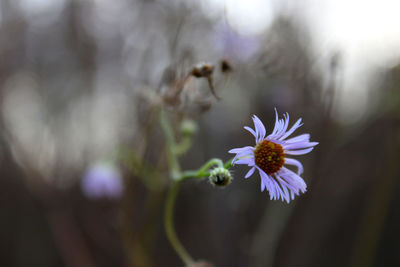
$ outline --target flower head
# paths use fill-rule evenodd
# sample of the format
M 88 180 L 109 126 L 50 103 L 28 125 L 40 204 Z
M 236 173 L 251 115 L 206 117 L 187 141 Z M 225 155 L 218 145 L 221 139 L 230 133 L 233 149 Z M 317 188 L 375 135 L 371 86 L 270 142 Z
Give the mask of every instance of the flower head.
M 123 184 L 121 176 L 118 170 L 113 165 L 104 163 L 98 163 L 91 166 L 86 172 L 82 180 L 81 185 L 82 190 L 85 195 L 90 198 L 95 199 L 105 198 L 112 199 L 119 199 L 123 192 Z
M 275 109 L 276 117 L 275 126 L 271 134 L 266 137 L 266 130 L 260 119 L 254 115 L 253 119 L 255 130 L 246 126 L 244 128 L 254 135 L 257 144 L 253 147 L 249 146 L 233 149 L 228 152 L 237 154 L 232 161 L 235 164 L 246 164 L 251 168 L 245 176 L 245 178 L 249 178 L 257 169 L 261 178 L 261 191 L 267 189 L 270 195 L 270 199 L 280 199 L 285 200 L 289 203 L 295 196 L 305 192 L 307 187 L 303 179 L 299 176 L 303 171 L 303 166 L 298 160 L 285 157 L 288 155 L 302 155 L 310 152 L 318 142 L 309 142 L 310 134 L 304 134 L 287 139 L 292 133 L 302 125 L 300 117 L 289 130 L 289 117 L 288 113 L 284 114 L 284 119 L 278 119 L 278 114 Z M 284 166 L 285 165 L 292 165 L 297 167 L 297 174 Z

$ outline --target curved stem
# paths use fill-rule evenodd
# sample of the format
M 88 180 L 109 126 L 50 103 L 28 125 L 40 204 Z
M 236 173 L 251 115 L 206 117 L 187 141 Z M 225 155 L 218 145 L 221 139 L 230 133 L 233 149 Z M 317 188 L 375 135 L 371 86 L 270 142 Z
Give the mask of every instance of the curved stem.
M 202 178 L 210 175 L 209 174 L 208 170 L 215 165 L 222 168 L 224 165 L 220 159 L 214 158 L 205 163 L 201 168 L 195 171 L 187 171 L 182 173 L 178 159 L 178 155 L 185 152 L 191 146 L 191 138 L 184 139 L 180 145 L 176 145 L 173 130 L 163 109 L 160 109 L 160 123 L 165 137 L 167 157 L 171 178 L 173 180 L 169 190 L 165 206 L 165 211 L 164 222 L 166 234 L 169 241 L 176 252 L 185 264 L 186 266 L 190 266 L 194 261 L 179 240 L 175 231 L 173 221 L 174 207 L 179 188 L 179 183 L 183 180 L 190 178 Z
M 229 169 L 233 166 L 232 162 L 233 158 L 229 160 L 225 163 L 224 167 L 225 169 Z
M 184 171 L 181 176 L 178 180 L 180 181 L 185 180 L 191 178 L 202 178 L 207 177 L 210 175 L 208 171 L 212 166 L 216 165 L 219 167 L 223 167 L 223 163 L 220 159 L 216 158 L 213 158 L 204 164 L 199 170 L 193 171 Z
M 185 154 L 190 147 L 191 147 L 192 143 L 192 137 L 190 136 L 184 136 L 182 141 L 178 144 L 177 143 L 173 149 L 174 153 L 178 156 Z
M 214 158 L 210 160 L 206 163 L 199 169 L 198 173 L 203 173 L 207 171 L 211 166 L 216 165 L 219 167 L 223 167 L 223 163 L 220 159 L 216 158 Z
M 174 206 L 177 195 L 179 188 L 179 181 L 173 181 L 168 193 L 167 199 L 165 207 L 165 214 L 164 221 L 166 233 L 169 240 L 172 246 L 176 252 L 185 264 L 187 267 L 194 262 L 192 258 L 188 253 L 179 240 L 175 231 L 173 224 L 173 220 Z

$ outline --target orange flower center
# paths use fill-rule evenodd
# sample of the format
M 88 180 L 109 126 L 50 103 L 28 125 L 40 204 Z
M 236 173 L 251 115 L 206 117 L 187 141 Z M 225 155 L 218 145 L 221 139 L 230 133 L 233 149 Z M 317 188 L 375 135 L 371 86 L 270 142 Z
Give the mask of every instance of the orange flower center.
M 284 152 L 282 146 L 277 144 L 270 141 L 264 140 L 259 143 L 254 151 L 256 165 L 263 170 L 266 174 L 272 174 L 280 170 L 284 163 Z

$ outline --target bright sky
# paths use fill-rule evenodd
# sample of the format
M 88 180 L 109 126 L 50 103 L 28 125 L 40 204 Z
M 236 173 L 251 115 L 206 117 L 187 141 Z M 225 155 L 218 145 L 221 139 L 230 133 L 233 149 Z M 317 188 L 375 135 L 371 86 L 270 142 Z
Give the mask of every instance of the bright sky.
M 363 114 L 367 106 L 365 89 L 370 84 L 368 72 L 373 66 L 384 67 L 390 67 L 399 63 L 400 53 L 400 0 L 245 0 L 201 0 L 205 13 L 211 15 L 224 13 L 228 22 L 237 32 L 247 35 L 253 35 L 266 30 L 273 20 L 277 10 L 284 10 L 303 17 L 308 23 L 316 49 L 316 54 L 323 56 L 329 55 L 333 51 L 341 51 L 343 56 L 344 70 L 344 81 L 342 97 L 338 103 L 338 110 L 343 111 L 341 115 L 344 119 L 350 117 L 356 119 Z M 38 11 L 51 7 L 61 7 L 66 0 L 18 0 L 22 7 L 28 12 Z
M 308 21 L 313 39 L 316 44 L 317 54 L 326 55 L 333 51 L 342 51 L 344 66 L 344 81 L 342 97 L 338 103 L 338 110 L 342 111 L 339 115 L 350 122 L 356 120 L 361 117 L 367 107 L 365 90 L 370 82 L 368 72 L 373 66 L 390 67 L 399 63 L 400 53 L 400 0 L 248 0 L 244 1 L 238 0 L 205 0 L 211 5 L 225 13 L 229 24 L 239 32 L 245 34 L 256 34 L 266 29 L 272 20 L 276 10 L 283 8 L 303 17 Z
M 267 28 L 273 19 L 275 11 L 282 6 L 291 11 L 304 16 L 309 21 L 309 25 L 316 40 L 325 48 L 341 48 L 347 51 L 356 50 L 363 54 L 375 54 L 369 56 L 371 61 L 385 65 L 393 63 L 393 53 L 400 43 L 400 0 L 394 0 L 245 0 L 205 0 L 207 10 L 214 9 L 211 5 L 221 12 L 225 12 L 228 23 L 239 32 L 245 34 L 258 34 Z M 379 56 L 374 53 L 379 52 Z

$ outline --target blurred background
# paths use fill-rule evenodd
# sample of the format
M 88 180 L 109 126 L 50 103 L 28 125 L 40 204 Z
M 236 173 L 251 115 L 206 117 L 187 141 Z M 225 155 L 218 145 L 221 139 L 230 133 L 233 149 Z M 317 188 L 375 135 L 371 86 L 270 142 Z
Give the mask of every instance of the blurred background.
M 165 237 L 163 222 L 165 198 L 170 182 L 165 153 L 165 142 L 158 118 L 160 108 L 165 109 L 178 140 L 183 137 L 179 125 L 189 119 L 197 124 L 191 147 L 180 160 L 183 169 L 196 169 L 211 157 L 229 160 L 228 150 L 254 143 L 253 137 L 242 128 L 251 124 L 251 114 L 259 115 L 270 132 L 274 124 L 274 106 L 280 113 L 289 112 L 293 122 L 300 116 L 305 123 L 296 133 L 310 133 L 312 141 L 321 142 L 312 153 L 298 158 L 305 166 L 303 177 L 308 185 L 308 192 L 289 204 L 269 200 L 268 193 L 260 193 L 260 178 L 243 179 L 247 170 L 242 166 L 233 167 L 234 181 L 224 189 L 215 188 L 206 181 L 186 181 L 182 184 L 175 209 L 175 224 L 178 235 L 192 257 L 220 266 L 400 266 L 400 215 L 397 204 L 400 200 L 400 59 L 400 2 L 387 0 L 303 0 L 299 1 L 281 0 L 210 0 L 194 1 L 166 0 L 0 0 L 0 266 L 184 266 Z M 203 62 L 212 70 L 202 78 L 193 74 L 194 66 Z

